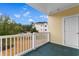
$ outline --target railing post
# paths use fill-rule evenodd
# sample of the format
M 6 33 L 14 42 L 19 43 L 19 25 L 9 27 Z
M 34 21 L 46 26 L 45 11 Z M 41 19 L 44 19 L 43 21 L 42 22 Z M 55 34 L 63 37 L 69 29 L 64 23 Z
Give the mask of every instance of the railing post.
M 30 32 L 29 39 L 29 48 L 31 48 L 31 34 Z
M 35 33 L 33 33 L 32 36 L 32 49 L 35 49 Z
M 50 33 L 48 31 L 48 43 L 50 40 Z

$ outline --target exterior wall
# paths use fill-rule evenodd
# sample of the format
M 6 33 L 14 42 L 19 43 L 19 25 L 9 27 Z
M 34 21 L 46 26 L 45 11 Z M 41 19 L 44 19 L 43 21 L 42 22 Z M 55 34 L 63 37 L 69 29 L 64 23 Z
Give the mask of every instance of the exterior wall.
M 48 32 L 48 24 L 46 23 L 42 23 L 44 24 L 34 24 L 34 26 L 38 31 L 39 32 Z M 45 27 L 46 24 L 47 27 Z M 46 28 L 47 31 L 45 31 Z
M 51 36 L 51 40 L 50 41 L 54 43 L 61 44 L 63 45 L 63 40 L 64 42 L 62 31 L 62 23 L 63 17 L 72 15 L 79 14 L 79 6 L 77 6 L 72 8 L 71 8 L 63 11 L 55 14 L 51 16 L 48 17 L 48 26 Z

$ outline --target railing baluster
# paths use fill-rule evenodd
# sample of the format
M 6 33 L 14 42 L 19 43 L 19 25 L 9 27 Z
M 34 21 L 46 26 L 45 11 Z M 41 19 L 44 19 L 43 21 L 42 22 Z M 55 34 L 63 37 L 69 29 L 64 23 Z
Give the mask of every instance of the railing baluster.
M 29 36 L 29 50 L 30 48 L 30 34 Z
M 14 56 L 16 54 L 16 50 L 15 52 L 16 49 L 15 50 L 16 47 L 15 38 L 17 37 L 14 37 Z
M 20 35 L 20 53 L 21 51 L 21 39 L 22 37 Z
M 30 44 L 29 46 L 30 40 L 29 42 L 30 39 L 29 38 L 30 36 L 28 34 L 28 50 L 29 48 Z
M 26 48 L 27 44 L 27 40 L 26 42 L 27 38 L 27 36 L 26 34 L 24 41 L 24 50 L 26 50 L 27 46 Z
M 23 37 L 23 52 L 24 50 L 24 35 Z
M 32 39 L 32 49 L 36 48 L 35 47 L 34 45 L 35 43 L 34 39 L 35 39 L 34 35 L 35 35 L 33 32 Z
M 26 35 L 25 34 L 24 39 L 24 51 L 25 49 L 25 43 L 26 37 L 25 39 Z
M 16 51 L 16 55 L 18 52 L 18 36 L 16 40 L 17 40 L 16 43 L 17 41 L 16 46 L 17 44 Z
M 29 41 L 28 45 L 28 49 L 30 49 L 30 33 L 28 37 L 28 43 Z
M 19 36 L 17 36 L 17 55 L 19 52 L 20 47 Z
M 12 41 L 11 40 L 12 40 L 10 36 L 10 55 L 11 57 L 12 55 Z
M 21 53 L 23 50 L 23 36 L 22 34 L 21 41 Z
M 1 57 L 2 55 L 2 38 L 0 39 L 1 41 Z
M 28 41 L 28 34 L 27 37 L 27 50 L 29 46 Z
M 32 47 L 32 32 L 31 34 L 31 49 Z
M 25 43 L 25 49 L 28 49 L 28 42 L 27 39 L 28 41 L 28 36 L 26 36 Z
M 28 37 L 26 34 L 25 41 L 25 51 L 27 49 L 28 45 L 27 41 Z
M 7 39 L 9 38 L 6 38 L 6 57 L 7 55 Z
M 22 43 L 21 41 L 22 45 L 20 46 L 22 46 L 22 50 L 21 50 L 23 53 L 23 34 L 22 36 Z
M 31 33 L 30 35 L 30 49 L 31 47 Z

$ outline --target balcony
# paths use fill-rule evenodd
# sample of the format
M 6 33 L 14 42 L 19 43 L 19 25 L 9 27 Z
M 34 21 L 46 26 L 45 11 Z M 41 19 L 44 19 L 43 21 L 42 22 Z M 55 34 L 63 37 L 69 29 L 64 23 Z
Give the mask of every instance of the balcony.
M 9 56 L 22 55 L 31 51 L 47 43 L 48 41 L 49 43 L 49 33 L 47 32 L 45 33 L 26 33 L 14 35 L 2 36 L 0 36 L 0 55 L 3 56 Z
M 73 55 L 79 55 L 79 49 L 76 49 L 64 46 L 49 42 L 50 34 L 49 32 L 42 32 L 40 33 L 24 33 L 15 35 L 1 36 L 0 37 L 0 56 L 73 56 L 71 55 L 75 56 Z

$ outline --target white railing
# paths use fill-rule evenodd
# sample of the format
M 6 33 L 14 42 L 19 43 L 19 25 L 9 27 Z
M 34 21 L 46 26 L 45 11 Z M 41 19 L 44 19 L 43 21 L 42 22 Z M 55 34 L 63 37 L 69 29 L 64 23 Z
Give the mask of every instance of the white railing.
M 49 36 L 48 38 L 49 34 L 48 32 L 43 32 L 45 33 L 42 32 L 40 33 L 34 33 L 34 38 L 35 36 L 34 43 L 34 48 L 36 48 L 48 42 L 49 40 Z
M 26 33 L 14 35 L 2 36 L 0 36 L 0 56 L 10 56 L 19 55 L 23 55 L 23 54 L 28 52 L 48 42 L 49 42 L 49 33 L 47 32 L 43 32 L 45 33 Z

